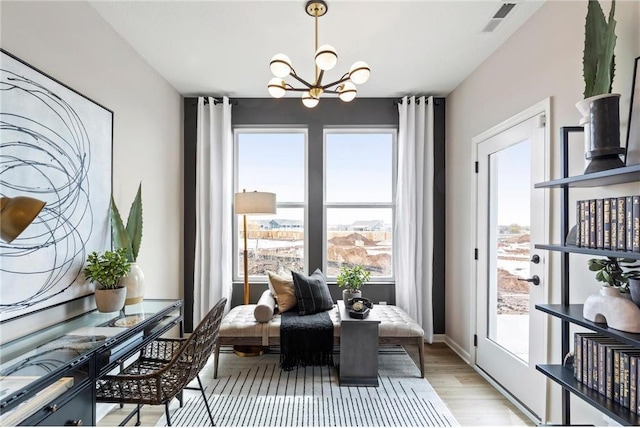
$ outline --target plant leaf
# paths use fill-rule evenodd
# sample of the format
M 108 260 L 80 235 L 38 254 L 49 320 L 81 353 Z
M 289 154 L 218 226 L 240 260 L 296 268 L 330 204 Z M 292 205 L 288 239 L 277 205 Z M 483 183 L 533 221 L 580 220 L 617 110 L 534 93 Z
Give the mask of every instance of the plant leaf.
M 595 95 L 594 88 L 598 67 L 598 63 L 602 47 L 602 41 L 606 27 L 606 23 L 603 11 L 598 0 L 589 0 L 585 24 L 585 39 L 583 55 L 583 73 L 585 84 L 584 99 Z
M 126 257 L 129 262 L 134 261 L 129 236 L 124 226 L 119 212 L 112 195 L 110 207 L 112 236 L 115 247 L 125 249 L 126 253 Z
M 141 183 L 140 182 L 136 196 L 131 206 L 127 221 L 126 230 L 131 243 L 131 247 L 133 259 L 130 261 L 135 262 L 137 259 L 141 243 L 143 223 L 142 214 L 141 187 Z
M 614 18 L 615 8 L 615 0 L 613 0 L 611 6 L 609 17 L 609 22 L 605 25 L 605 30 L 602 36 L 600 51 L 600 57 L 597 64 L 597 70 L 593 89 L 594 95 L 610 93 L 613 79 L 612 70 L 614 67 L 614 51 L 617 39 L 615 32 L 616 22 Z

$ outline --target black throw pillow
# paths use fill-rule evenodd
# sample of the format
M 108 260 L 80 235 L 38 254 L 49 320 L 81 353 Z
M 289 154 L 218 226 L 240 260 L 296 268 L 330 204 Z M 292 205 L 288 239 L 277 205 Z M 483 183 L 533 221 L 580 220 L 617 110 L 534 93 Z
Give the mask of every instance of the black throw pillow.
M 317 268 L 314 273 L 310 276 L 305 275 L 297 272 L 292 272 L 299 315 L 309 315 L 328 310 L 333 308 L 333 301 L 330 294 L 325 275 Z

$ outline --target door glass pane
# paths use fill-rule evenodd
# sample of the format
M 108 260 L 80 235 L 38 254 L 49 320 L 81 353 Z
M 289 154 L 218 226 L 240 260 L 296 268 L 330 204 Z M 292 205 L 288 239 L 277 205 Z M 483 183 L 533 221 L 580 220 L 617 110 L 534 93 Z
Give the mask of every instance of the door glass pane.
M 529 347 L 529 282 L 521 280 L 530 278 L 530 141 L 526 140 L 494 153 L 489 158 L 489 267 L 488 330 L 487 334 L 488 338 L 524 361 L 528 361 Z

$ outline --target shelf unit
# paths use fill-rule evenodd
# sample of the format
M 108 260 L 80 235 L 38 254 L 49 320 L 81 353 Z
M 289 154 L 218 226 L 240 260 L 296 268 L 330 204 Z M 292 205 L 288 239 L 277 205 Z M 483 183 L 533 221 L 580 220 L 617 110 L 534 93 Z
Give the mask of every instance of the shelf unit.
M 594 249 L 560 244 L 536 244 L 535 248 L 561 253 L 561 304 L 537 304 L 536 309 L 561 319 L 561 333 L 562 347 L 560 361 L 569 352 L 570 342 L 570 325 L 575 324 L 640 348 L 640 334 L 627 333 L 607 328 L 606 325 L 594 323 L 583 318 L 583 305 L 570 304 L 569 258 L 570 254 L 583 254 L 607 257 L 620 257 L 640 260 L 640 253 Z M 534 187 L 539 189 L 550 188 L 561 189 L 560 201 L 561 213 L 560 236 L 565 239 L 569 231 L 569 189 L 605 186 L 627 183 L 640 182 L 640 165 L 629 166 L 577 176 L 569 176 L 568 159 L 568 138 L 570 133 L 583 132 L 583 127 L 561 127 L 561 154 L 562 178 L 536 184 Z M 573 375 L 573 371 L 558 364 L 538 364 L 536 369 L 563 387 L 562 402 L 562 425 L 570 425 L 570 394 L 574 394 L 622 425 L 640 425 L 640 415 L 635 414 L 576 380 Z

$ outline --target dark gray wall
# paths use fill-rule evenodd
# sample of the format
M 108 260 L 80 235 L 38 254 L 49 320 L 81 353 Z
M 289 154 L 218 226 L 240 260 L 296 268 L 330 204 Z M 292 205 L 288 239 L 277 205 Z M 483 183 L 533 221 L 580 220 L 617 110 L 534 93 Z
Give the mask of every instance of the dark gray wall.
M 310 272 L 322 267 L 323 205 L 323 128 L 328 127 L 365 127 L 398 126 L 398 113 L 395 99 L 357 98 L 348 104 L 336 99 L 325 98 L 313 109 L 304 108 L 299 99 L 233 99 L 238 103 L 232 107 L 232 126 L 282 127 L 287 126 L 308 128 L 308 173 L 310 186 L 308 190 L 309 242 L 308 256 Z M 435 103 L 436 113 L 434 175 L 435 179 L 434 208 L 435 235 L 434 250 L 434 280 L 433 289 L 434 311 L 434 333 L 444 333 L 444 131 L 444 99 L 438 98 Z M 193 284 L 193 261 L 195 245 L 195 120 L 197 108 L 197 98 L 185 98 L 185 200 L 185 324 L 186 331 L 192 330 Z M 375 302 L 384 301 L 395 304 L 395 286 L 391 283 L 378 283 L 366 285 L 366 296 Z M 242 304 L 243 283 L 234 283 L 231 307 Z M 250 299 L 255 302 L 267 287 L 266 283 L 251 283 Z M 329 287 L 334 300 L 341 297 L 341 290 L 333 283 Z

